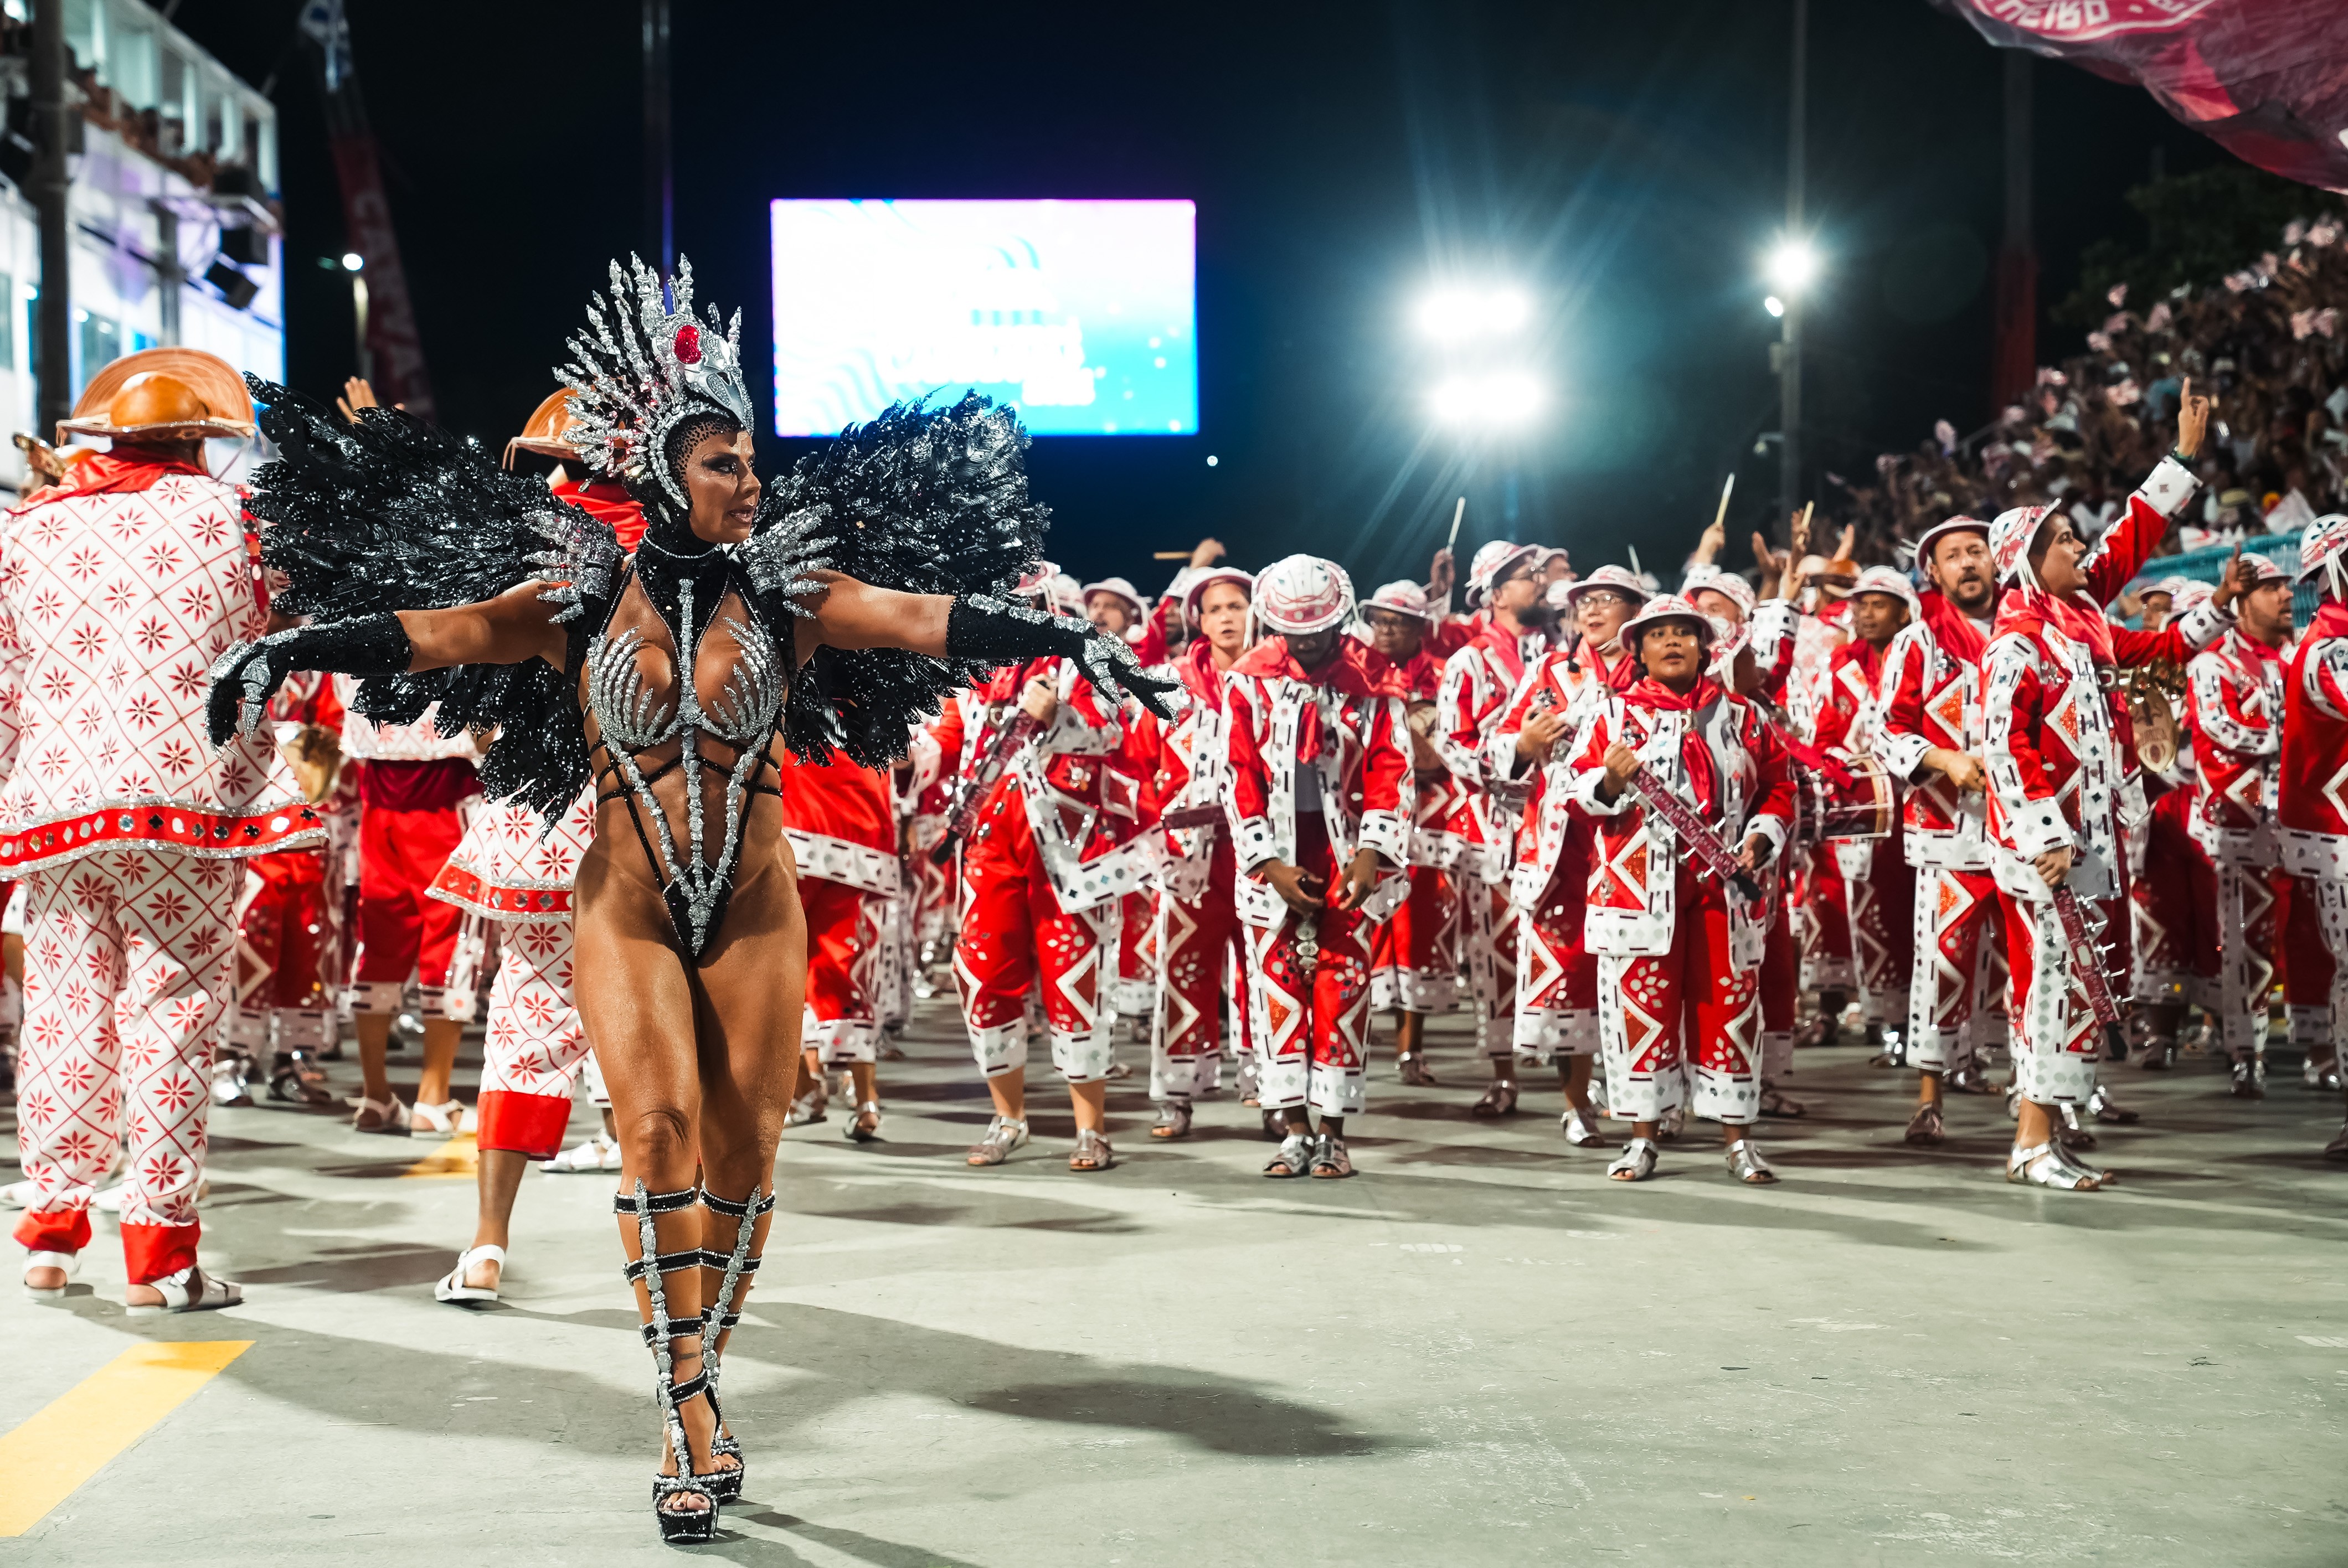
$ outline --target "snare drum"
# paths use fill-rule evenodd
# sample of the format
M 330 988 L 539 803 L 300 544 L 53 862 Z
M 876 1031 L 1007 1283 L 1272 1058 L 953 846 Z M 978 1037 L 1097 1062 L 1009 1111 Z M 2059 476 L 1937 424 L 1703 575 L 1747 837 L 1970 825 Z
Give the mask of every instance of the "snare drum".
M 1849 782 L 1842 783 L 1828 774 L 1795 764 L 1797 837 L 1807 844 L 1830 840 L 1873 840 L 1890 837 L 1898 823 L 1898 793 L 1891 775 L 1875 757 L 1862 755 L 1845 764 Z

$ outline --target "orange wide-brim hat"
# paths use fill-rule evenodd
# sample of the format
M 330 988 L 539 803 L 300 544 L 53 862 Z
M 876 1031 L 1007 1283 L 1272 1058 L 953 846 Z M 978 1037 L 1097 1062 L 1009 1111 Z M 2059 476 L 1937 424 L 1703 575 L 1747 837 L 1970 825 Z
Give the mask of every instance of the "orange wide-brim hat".
M 57 425 L 57 440 L 77 434 L 153 440 L 182 440 L 210 437 L 249 440 L 257 431 L 253 405 L 237 371 L 221 357 L 194 348 L 165 346 L 139 351 L 110 362 L 93 375 L 75 405 L 72 416 Z
M 572 394 L 567 388 L 559 389 L 544 399 L 526 422 L 523 431 L 506 444 L 503 463 L 510 469 L 517 449 L 561 460 L 579 460 L 584 454 L 564 436 L 574 422 L 568 405 Z

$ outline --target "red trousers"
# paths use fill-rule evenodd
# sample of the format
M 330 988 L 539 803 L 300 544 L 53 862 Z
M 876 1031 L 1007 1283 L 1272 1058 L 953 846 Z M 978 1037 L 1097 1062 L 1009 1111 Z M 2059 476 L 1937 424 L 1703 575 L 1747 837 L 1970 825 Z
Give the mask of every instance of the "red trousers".
M 2348 1029 L 2348 1006 L 2334 1011 L 2333 993 L 2336 968 L 2326 945 L 2319 911 L 2316 885 L 2308 878 L 2284 876 L 2287 891 L 2277 945 L 2291 1043 L 2314 1052 L 2319 1061 L 2332 1055 L 2343 1029 Z
M 1409 871 L 1409 895 L 1388 920 L 1374 927 L 1372 940 L 1372 989 L 1374 1009 L 1425 1013 L 1447 1011 L 1457 1004 L 1461 929 L 1461 897 L 1453 874 L 1436 867 L 1414 866 Z
M 2154 804 L 2147 825 L 2143 875 L 2131 880 L 2129 911 L 2134 960 L 2130 988 L 2137 1001 L 2154 1004 L 2189 1003 L 2214 1009 L 2219 1005 L 2219 954 L 2216 868 L 2187 826 L 2192 792 L 2182 788 L 2170 790 Z
M 1324 1114 L 1353 1115 L 1364 1108 L 1365 1056 L 1369 1005 L 1370 926 L 1357 915 L 1326 903 L 1309 918 L 1283 907 L 1278 925 L 1249 931 L 1257 980 L 1260 1104 L 1267 1110 L 1310 1106 Z M 1324 881 L 1331 900 L 1341 894 L 1343 871 L 1327 839 L 1323 816 L 1310 813 L 1298 815 L 1295 865 Z
M 321 1050 L 334 1041 L 331 962 L 337 946 L 324 894 L 326 855 L 322 846 L 256 856 L 247 860 L 246 897 L 238 922 L 237 1008 L 228 1025 L 228 1039 L 244 1050 L 256 1053 L 269 1048 L 271 1015 L 276 1014 L 278 1049 Z
M 378 1014 L 396 1011 L 407 979 L 416 974 L 423 995 L 422 1005 L 426 1017 L 449 1017 L 444 989 L 464 912 L 459 907 L 429 897 L 427 892 L 462 838 L 462 819 L 457 806 L 408 811 L 369 804 L 364 810 L 360 833 L 359 950 L 353 995 L 355 1011 Z
M 1162 891 L 1156 913 L 1159 961 L 1153 1031 L 1151 1097 L 1162 1102 L 1189 1100 L 1209 1086 L 1220 1047 L 1220 1009 L 1227 1000 L 1244 1050 L 1251 1045 L 1248 1031 L 1249 999 L 1242 930 L 1237 916 L 1235 860 L 1228 833 L 1218 829 L 1210 858 L 1208 885 L 1197 901 L 1186 900 Z
M 1805 989 L 1849 990 L 1856 985 L 1848 900 L 1841 872 L 1830 846 L 1814 845 L 1805 849 L 1797 877 L 1796 902 L 1796 932 L 1799 945 L 1801 987 Z
M 1682 1105 L 1699 1117 L 1740 1126 L 1758 1119 L 1760 1098 L 1758 973 L 1737 973 L 1732 961 L 1729 911 L 1717 884 L 1683 865 L 1677 868 L 1673 943 L 1667 954 L 1643 956 L 1603 954 L 1598 956 L 1599 1020 L 1612 1114 L 1646 1123 Z
M 798 886 L 807 921 L 808 965 L 805 990 L 803 1043 L 826 1065 L 876 1061 L 880 1030 L 877 1017 L 879 972 L 885 938 L 881 923 L 890 907 L 889 897 L 817 877 L 802 876 Z
M 1597 958 L 1585 948 L 1583 918 L 1588 878 L 1587 835 L 1570 833 L 1556 870 L 1534 907 L 1518 913 L 1516 950 L 1516 1007 L 1512 1050 L 1546 1061 L 1556 1055 L 1595 1055 L 1600 1049 L 1597 1001 Z
M 1898 831 L 1884 839 L 1839 842 L 1829 846 L 1841 869 L 1853 968 L 1865 1020 L 1871 1025 L 1906 1026 L 1914 957 L 1913 876 Z
M 1800 988 L 1791 903 L 1782 885 L 1774 916 L 1766 934 L 1763 960 L 1759 977 L 1759 999 L 1762 1013 L 1760 1045 L 1764 1080 L 1772 1081 L 1792 1071 L 1795 1037 L 1797 1030 Z
M 965 899 L 954 964 L 965 1026 L 981 1069 L 990 1078 L 1024 1067 L 1026 1052 L 1025 1004 L 1029 990 L 1039 985 L 1055 1065 L 1071 1083 L 1100 1081 L 1110 1065 L 1114 1016 L 1108 987 L 1119 946 L 1120 907 L 1116 898 L 1084 912 L 1063 907 L 1035 845 L 1018 789 L 1001 790 L 963 856 Z
M 1913 868 L 1914 951 L 1918 966 L 1910 996 L 1909 1062 L 1922 1071 L 1946 1073 L 1970 1066 L 1987 1030 L 1976 1026 L 1976 1003 L 1983 993 L 1979 980 L 1993 947 L 2003 938 L 2004 899 L 1991 873 L 1929 866 Z

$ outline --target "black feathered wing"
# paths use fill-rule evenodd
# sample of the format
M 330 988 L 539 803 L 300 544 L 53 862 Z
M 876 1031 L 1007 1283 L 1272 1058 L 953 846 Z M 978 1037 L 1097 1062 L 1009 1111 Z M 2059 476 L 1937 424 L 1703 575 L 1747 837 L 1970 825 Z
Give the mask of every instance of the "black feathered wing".
M 504 472 L 483 447 L 395 409 L 363 409 L 355 425 L 279 385 L 247 376 L 263 429 L 280 454 L 254 474 L 248 512 L 263 522 L 263 560 L 289 579 L 276 607 L 324 622 L 405 609 L 442 609 L 489 600 L 533 578 L 568 584 L 547 592 L 576 636 L 592 606 L 609 593 L 622 553 L 609 525 L 551 496 L 542 481 Z M 362 681 L 355 708 L 371 719 L 412 723 L 436 701 L 439 732 L 499 730 L 480 769 L 484 791 L 491 800 L 514 798 L 547 817 L 560 815 L 592 779 L 572 676 L 535 658 L 515 665 L 472 665 Z
M 1023 456 L 1029 441 L 1014 411 L 973 392 L 948 408 L 900 403 L 803 459 L 767 489 L 745 555 L 770 625 L 787 629 L 794 608 L 791 586 L 807 568 L 822 566 L 873 586 L 916 593 L 1005 595 L 1041 557 L 1050 509 L 1030 499 Z M 884 767 L 904 753 L 911 725 L 936 716 L 947 697 L 988 671 L 984 664 L 887 650 L 823 650 L 798 673 L 785 718 L 784 739 L 790 751 L 809 761 L 825 762 L 836 749 L 863 766 Z

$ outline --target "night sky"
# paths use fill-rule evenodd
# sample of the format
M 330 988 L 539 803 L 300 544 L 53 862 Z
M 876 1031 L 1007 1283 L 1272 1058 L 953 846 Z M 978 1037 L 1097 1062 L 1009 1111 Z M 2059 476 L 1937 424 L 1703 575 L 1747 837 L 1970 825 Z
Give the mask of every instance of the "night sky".
M 1676 559 L 1709 517 L 1724 472 L 1737 466 L 1740 531 L 1774 507 L 1776 462 L 1752 454 L 1777 416 L 1757 258 L 1783 222 L 1789 5 L 1784 0 L 1691 0 L 1676 5 L 1403 3 L 1387 5 L 727 5 L 675 3 L 676 233 L 707 301 L 744 309 L 744 348 L 764 422 L 770 343 L 766 203 L 777 197 L 1188 197 L 1199 202 L 1201 436 L 1041 440 L 1030 458 L 1037 493 L 1057 510 L 1051 553 L 1083 578 L 1119 571 L 1155 589 L 1168 572 L 1148 557 L 1215 533 L 1251 568 L 1295 548 L 1335 556 L 1368 588 L 1422 569 L 1462 489 L 1472 495 L 1461 548 L 1498 535 L 1567 544 L 1584 570 L 1634 544 L 1650 565 Z M 641 245 L 639 18 L 635 1 L 348 0 L 356 66 L 380 145 L 443 421 L 500 445 L 554 384 L 549 372 L 611 257 Z M 1809 316 L 1808 437 L 1816 462 L 1856 477 L 1946 416 L 1968 431 L 1989 417 L 1990 264 L 2002 237 L 2001 61 L 1971 30 L 1916 0 L 1813 0 L 1809 215 L 1831 264 Z M 297 0 L 184 0 L 174 21 L 251 81 L 273 76 L 281 116 L 293 382 L 323 394 L 354 368 L 347 286 L 315 262 L 345 248 L 311 52 L 292 47 Z M 2120 197 L 2162 154 L 2176 173 L 2224 158 L 2133 89 L 2036 63 L 2041 313 L 2068 292 L 2081 246 L 2134 227 Z M 1457 269 L 1517 278 L 1542 304 L 1530 354 L 1558 393 L 1550 415 L 1522 439 L 1475 448 L 1432 430 L 1423 401 L 1432 373 L 1405 313 L 1428 280 Z M 2041 323 L 2040 360 L 2073 351 L 2078 332 Z M 787 462 L 795 445 L 766 436 L 762 463 Z

